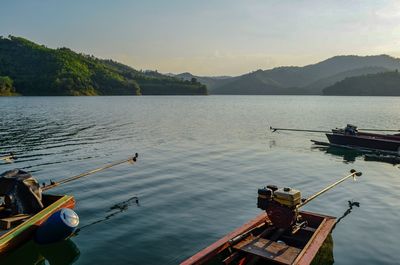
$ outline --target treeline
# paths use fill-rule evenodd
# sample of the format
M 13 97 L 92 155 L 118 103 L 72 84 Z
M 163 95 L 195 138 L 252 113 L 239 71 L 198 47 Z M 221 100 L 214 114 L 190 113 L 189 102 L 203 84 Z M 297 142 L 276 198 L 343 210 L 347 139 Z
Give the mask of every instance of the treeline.
M 13 82 L 11 78 L 7 76 L 0 76 L 0 95 L 9 96 L 11 96 L 16 95 L 15 90 L 13 86 Z
M 324 89 L 323 92 L 324 95 L 335 95 L 358 96 L 400 96 L 400 73 L 396 70 L 397 71 L 392 71 L 375 74 L 371 74 L 365 75 L 346 78 L 342 81 L 338 82 L 331 86 Z
M 41 95 L 45 96 L 52 95 L 70 96 L 87 95 L 168 95 L 182 94 L 184 95 L 207 94 L 207 88 L 198 82 L 188 82 L 154 72 L 148 72 L 138 71 L 130 67 L 111 60 L 102 60 L 89 55 L 79 54 L 67 48 L 51 49 L 20 37 L 9 36 L 8 38 L 0 37 L 0 95 Z

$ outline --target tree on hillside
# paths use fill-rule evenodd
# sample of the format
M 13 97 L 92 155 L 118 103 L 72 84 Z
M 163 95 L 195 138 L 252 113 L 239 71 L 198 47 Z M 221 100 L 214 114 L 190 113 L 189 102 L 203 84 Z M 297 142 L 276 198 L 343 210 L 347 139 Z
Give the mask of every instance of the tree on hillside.
M 15 90 L 13 86 L 13 81 L 10 77 L 6 76 L 0 76 L 0 96 L 8 96 L 13 95 L 15 94 Z

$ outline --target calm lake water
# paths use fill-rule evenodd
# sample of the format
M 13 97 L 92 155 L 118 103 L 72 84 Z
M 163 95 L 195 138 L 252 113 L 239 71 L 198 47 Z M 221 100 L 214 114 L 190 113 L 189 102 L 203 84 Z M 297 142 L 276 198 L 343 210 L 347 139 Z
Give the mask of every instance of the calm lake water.
M 350 153 L 313 148 L 310 139 L 326 141 L 323 134 L 295 132 L 270 133 L 269 126 L 299 128 L 328 129 L 352 123 L 364 128 L 400 128 L 400 98 L 374 97 L 268 96 L 247 96 L 143 97 L 28 97 L 0 98 L 0 154 L 14 151 L 19 159 L 12 164 L 0 164 L 2 172 L 16 167 L 31 171 L 39 181 L 58 180 L 125 158 L 137 152 L 140 156 L 137 165 L 126 164 L 55 189 L 51 193 L 72 194 L 77 199 L 76 211 L 80 217 L 82 230 L 72 240 L 44 251 L 31 243 L 18 250 L 0 264 L 22 264 L 20 259 L 25 256 L 24 264 L 31 264 L 44 257 L 49 260 L 45 264 L 132 264 L 176 264 L 203 248 L 260 213 L 256 206 L 257 189 L 267 184 L 290 186 L 301 190 L 304 198 L 345 175 L 352 167 L 365 173 L 355 182 L 349 180 L 307 205 L 304 209 L 339 217 L 348 209 L 348 201 L 355 201 L 361 204 L 342 220 L 333 232 L 335 264 L 400 264 L 400 168 L 389 164 L 365 161 L 362 156 L 354 156 Z M 139 206 L 132 198 L 139 196 Z

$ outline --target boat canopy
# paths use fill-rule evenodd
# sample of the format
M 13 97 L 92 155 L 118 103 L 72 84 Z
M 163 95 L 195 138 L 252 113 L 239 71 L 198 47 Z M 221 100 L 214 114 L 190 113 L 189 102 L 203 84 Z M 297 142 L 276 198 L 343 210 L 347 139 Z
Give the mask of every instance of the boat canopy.
M 43 209 L 42 196 L 42 192 L 39 184 L 36 179 L 33 178 L 31 174 L 19 169 L 15 169 L 4 172 L 0 176 L 0 198 L 2 206 L 12 215 L 19 214 L 34 214 L 38 212 Z

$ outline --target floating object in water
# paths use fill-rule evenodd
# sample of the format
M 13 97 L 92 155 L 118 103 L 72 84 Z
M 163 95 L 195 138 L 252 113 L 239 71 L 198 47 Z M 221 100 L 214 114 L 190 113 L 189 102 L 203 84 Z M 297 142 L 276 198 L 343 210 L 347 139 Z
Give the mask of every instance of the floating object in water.
M 1 157 L 0 156 L 0 160 L 2 160 L 6 162 L 7 163 L 11 163 L 15 160 L 17 159 L 14 154 L 15 153 L 10 152 L 8 155 Z
M 40 244 L 46 244 L 53 243 L 64 240 L 71 236 L 75 231 L 79 223 L 79 218 L 77 214 L 71 209 L 66 208 L 62 208 L 56 212 L 51 215 L 36 231 L 35 237 L 35 241 Z
M 328 238 L 336 222 L 336 218 L 319 214 L 301 211 L 298 209 L 347 179 L 353 177 L 360 176 L 362 173 L 352 170 L 350 174 L 330 185 L 306 199 L 301 199 L 301 195 L 300 191 L 289 188 L 281 188 L 271 185 L 258 190 L 258 197 L 257 206 L 266 212 L 257 217 L 181 263 L 181 265 L 224 264 L 264 264 L 259 261 L 264 261 L 268 264 L 272 263 L 285 264 L 300 264 L 305 265 L 311 263 L 326 239 Z

